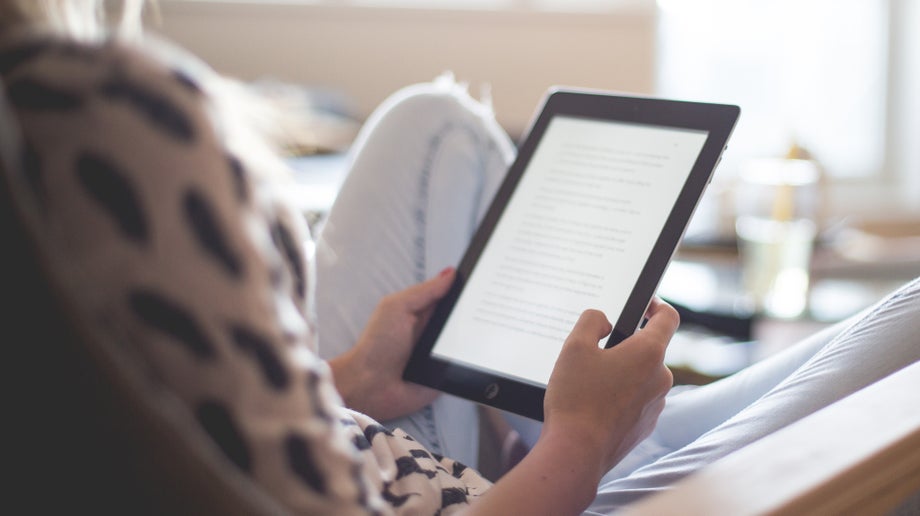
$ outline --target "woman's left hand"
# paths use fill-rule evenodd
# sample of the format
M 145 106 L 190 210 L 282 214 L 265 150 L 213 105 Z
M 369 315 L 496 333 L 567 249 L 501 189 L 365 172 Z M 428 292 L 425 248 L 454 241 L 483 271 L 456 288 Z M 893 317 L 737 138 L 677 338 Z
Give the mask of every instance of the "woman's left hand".
M 447 293 L 454 279 L 455 273 L 452 268 L 447 268 L 434 278 L 383 298 L 377 306 L 356 345 L 346 353 L 330 360 L 336 386 L 348 407 L 366 414 L 381 421 L 403 416 L 415 412 L 433 401 L 438 395 L 437 391 L 416 384 L 405 382 L 401 377 L 413 347 L 439 299 Z

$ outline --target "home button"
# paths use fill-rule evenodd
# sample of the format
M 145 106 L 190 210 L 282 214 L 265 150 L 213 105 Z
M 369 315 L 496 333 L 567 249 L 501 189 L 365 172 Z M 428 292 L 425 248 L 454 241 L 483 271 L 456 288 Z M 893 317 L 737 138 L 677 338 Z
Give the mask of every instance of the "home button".
M 495 398 L 499 393 L 500 389 L 497 383 L 492 383 L 487 385 L 484 392 L 485 398 L 491 400 Z

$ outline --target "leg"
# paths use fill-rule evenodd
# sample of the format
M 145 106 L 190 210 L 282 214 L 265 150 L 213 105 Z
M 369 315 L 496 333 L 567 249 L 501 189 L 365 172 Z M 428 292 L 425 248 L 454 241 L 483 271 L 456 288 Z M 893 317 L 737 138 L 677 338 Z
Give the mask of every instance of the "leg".
M 836 335 L 825 334 L 804 345 L 800 357 L 808 357 L 809 349 L 822 344 L 800 367 L 796 367 L 771 388 L 766 381 L 767 390 L 736 414 L 732 415 L 716 426 L 675 451 L 666 450 L 662 457 L 649 465 L 640 467 L 625 477 L 603 482 L 591 512 L 607 513 L 666 487 L 703 466 L 830 404 L 920 359 L 920 345 L 916 337 L 920 332 L 920 278 L 903 287 L 868 311 Z M 706 406 L 718 408 L 727 398 L 705 399 L 705 390 L 700 389 L 701 393 L 692 403 L 703 413 Z M 690 411 L 684 410 L 682 416 L 664 422 L 669 426 L 691 423 L 696 416 Z M 795 360 L 789 360 L 785 367 L 794 366 Z
M 409 87 L 393 95 L 368 120 L 355 145 L 351 169 L 317 241 L 317 280 L 316 297 L 320 354 L 325 358 L 336 356 L 353 345 L 380 298 L 435 275 L 443 267 L 456 264 L 496 190 L 513 155 L 513 146 L 486 107 L 476 102 L 451 80 L 443 77 L 434 83 Z M 386 424 L 399 426 L 422 441 L 431 451 L 448 455 L 467 464 L 475 464 L 478 436 L 469 430 L 477 427 L 477 413 L 472 403 L 444 396 L 418 414 Z
M 669 393 L 666 406 L 653 433 L 641 443 L 606 475 L 604 479 L 614 479 L 626 476 L 637 468 L 651 463 L 667 453 L 685 446 L 706 432 L 723 422 L 760 397 L 804 363 L 836 335 L 850 324 L 843 322 L 810 337 L 768 359 L 753 365 L 725 379 L 700 387 L 687 388 L 678 386 Z M 539 436 L 541 426 L 524 417 L 508 414 L 507 418 L 528 447 L 532 447 Z
M 829 342 L 857 320 L 858 316 L 826 329 L 767 359 L 719 381 L 700 387 L 675 387 L 668 396 L 666 405 L 652 434 L 641 443 L 606 475 L 602 483 L 624 477 L 641 467 L 652 463 L 667 454 L 686 446 L 704 434 L 724 422 L 761 397 L 800 367 Z

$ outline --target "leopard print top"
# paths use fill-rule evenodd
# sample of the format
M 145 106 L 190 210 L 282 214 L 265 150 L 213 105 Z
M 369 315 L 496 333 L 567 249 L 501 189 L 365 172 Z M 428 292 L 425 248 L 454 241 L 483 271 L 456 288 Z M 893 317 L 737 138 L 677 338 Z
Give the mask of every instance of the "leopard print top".
M 386 429 L 370 418 L 343 408 L 327 366 L 313 350 L 315 327 L 310 314 L 311 271 L 303 243 L 309 239 L 303 221 L 283 201 L 283 190 L 267 171 L 277 164 L 256 149 L 249 151 L 209 88 L 218 77 L 194 66 L 177 67 L 137 46 L 110 41 L 99 44 L 78 43 L 50 35 L 20 33 L 0 36 L 0 75 L 8 105 L 21 135 L 21 166 L 12 183 L 46 253 L 65 257 L 55 271 L 80 302 L 79 315 L 114 341 L 159 386 L 171 391 L 224 456 L 229 467 L 236 467 L 293 512 L 312 514 L 450 514 L 490 487 L 478 472 L 427 451 L 404 432 Z

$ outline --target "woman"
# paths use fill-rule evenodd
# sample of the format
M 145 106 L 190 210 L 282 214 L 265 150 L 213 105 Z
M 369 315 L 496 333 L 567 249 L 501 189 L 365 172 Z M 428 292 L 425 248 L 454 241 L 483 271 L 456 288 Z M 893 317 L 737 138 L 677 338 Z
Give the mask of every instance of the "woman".
M 288 508 L 303 513 L 442 512 L 557 514 L 612 511 L 919 358 L 920 349 L 907 338 L 917 330 L 918 283 L 914 282 L 853 323 L 825 332 L 724 382 L 670 396 L 662 413 L 672 377 L 663 363 L 664 351 L 679 322 L 673 308 L 653 301 L 646 328 L 609 351 L 596 348 L 611 326 L 602 313 L 586 310 L 566 341 L 546 392 L 546 421 L 529 455 L 493 487 L 454 456 L 471 462 L 475 415 L 471 405 L 401 381 L 400 372 L 419 329 L 454 277 L 452 269 L 514 152 L 489 112 L 449 80 L 413 87 L 394 95 L 369 121 L 355 146 L 352 169 L 317 244 L 316 299 L 305 225 L 287 205 L 279 172 L 284 166 L 253 130 L 232 86 L 177 49 L 147 39 L 105 41 L 95 19 L 94 2 L 3 0 L 0 73 L 18 138 L 5 129 L 4 148 L 13 143 L 22 159 L 9 177 L 22 213 L 59 281 L 81 302 L 72 310 L 114 340 L 158 384 L 171 389 L 230 462 Z M 126 7 L 128 29 L 139 4 Z M 315 351 L 317 340 L 329 362 L 320 361 Z

